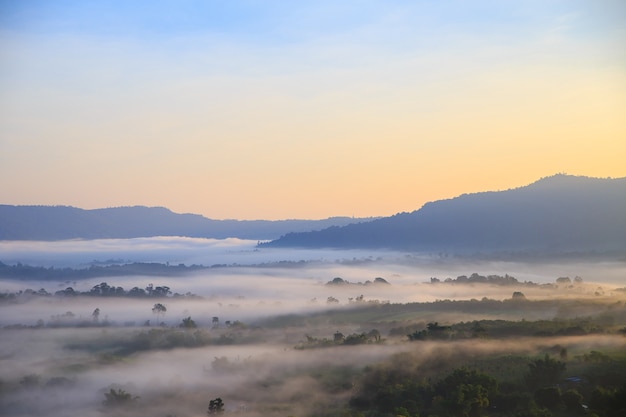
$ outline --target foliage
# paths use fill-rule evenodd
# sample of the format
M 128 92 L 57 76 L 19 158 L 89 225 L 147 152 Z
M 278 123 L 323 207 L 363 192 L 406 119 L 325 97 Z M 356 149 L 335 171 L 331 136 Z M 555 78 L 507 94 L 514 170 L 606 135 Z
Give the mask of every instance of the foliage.
M 525 378 L 527 385 L 531 388 L 543 388 L 543 387 L 556 385 L 565 371 L 566 367 L 565 363 L 556 360 L 550 357 L 546 354 L 544 358 L 535 360 L 528 365 L 529 371 Z
M 270 406 L 263 402 L 275 401 L 272 392 L 258 402 L 274 410 L 288 410 L 283 413 L 254 410 L 259 415 L 286 415 L 295 411 L 286 405 L 301 398 L 304 385 L 319 408 L 297 413 L 301 417 L 413 417 L 420 416 L 457 417 L 572 417 L 582 413 L 586 405 L 589 409 L 588 416 L 613 417 L 626 415 L 626 355 L 592 344 L 596 350 L 584 351 L 586 345 L 565 338 L 553 339 L 548 336 L 605 333 L 613 340 L 623 337 L 618 333 L 626 307 L 622 302 L 609 305 L 585 301 L 526 301 L 513 305 L 511 301 L 485 300 L 444 301 L 403 305 L 361 306 L 359 300 L 349 309 L 337 309 L 302 317 L 314 324 L 306 330 L 327 335 L 317 338 L 309 335 L 295 349 L 330 347 L 327 352 L 310 352 L 311 356 L 328 357 L 328 363 L 303 361 L 271 376 L 277 392 L 288 391 L 289 396 Z M 85 330 L 90 338 L 76 337 L 64 341 L 63 349 L 83 349 L 90 355 L 88 361 L 71 365 L 100 369 L 110 365 L 134 361 L 136 352 L 198 347 L 210 345 L 250 343 L 252 339 L 291 344 L 304 327 L 278 333 L 256 321 L 249 326 L 237 321 L 212 329 L 198 329 L 189 315 L 173 326 L 135 329 L 108 328 L 102 331 Z M 21 393 L 31 392 L 56 394 L 81 382 L 80 369 L 76 368 L 69 378 L 56 376 L 57 369 L 38 370 L 46 379 L 24 373 L 2 382 L 4 393 Z M 478 320 L 450 323 L 451 312 L 466 311 L 470 313 L 493 311 L 490 315 L 481 313 L 472 317 L 495 317 L 512 307 L 523 313 L 535 309 L 558 311 L 556 319 L 534 321 Z M 207 371 L 207 376 L 227 378 L 238 372 L 255 372 L 255 361 L 230 361 L 224 356 L 217 356 Z M 353 363 L 337 365 L 337 358 L 364 353 L 377 357 L 382 350 L 401 349 L 408 351 L 364 368 Z M 534 337 L 530 345 L 540 345 L 536 350 L 515 350 L 508 354 L 504 346 L 498 355 L 473 348 L 494 345 L 499 340 L 516 343 L 519 336 Z M 137 398 L 120 389 L 110 389 L 105 395 L 107 407 L 133 403 Z M 415 333 L 422 335 L 413 344 L 397 339 L 383 349 L 368 345 L 386 343 L 380 332 L 373 327 L 402 336 Z M 142 407 L 178 400 L 179 391 L 167 392 L 162 399 L 146 390 L 142 395 Z M 53 318 L 51 324 L 78 323 L 81 316 L 68 311 Z M 176 410 L 177 414 L 187 411 L 192 416 L 207 409 L 204 392 L 195 392 L 196 411 Z M 145 300 L 157 310 L 167 311 L 164 299 Z M 216 397 L 208 411 L 225 412 Z M 98 284 L 99 297 L 117 288 Z M 87 320 L 87 326 L 93 326 L 92 319 L 103 315 L 97 308 Z M 614 322 L 601 316 L 610 309 Z M 34 297 L 48 297 L 41 289 Z M 291 324 L 299 325 L 302 321 L 297 316 Z M 113 414 L 124 414 L 125 410 L 113 410 Z M 31 331 L 40 334 L 57 330 Z M 591 313 L 574 317 L 580 311 Z M 296 352 L 303 358 L 307 352 Z M 67 355 L 81 358 L 87 355 Z M 297 383 L 285 389 L 293 380 Z
M 561 397 L 562 401 L 568 412 L 575 414 L 580 414 L 584 412 L 583 403 L 583 397 L 576 389 L 570 389 L 563 393 Z
M 181 322 L 180 327 L 187 329 L 193 329 L 197 328 L 197 325 L 193 319 L 192 320 L 190 316 L 186 318 L 184 318 L 182 320 L 182 324 Z
M 556 409 L 561 403 L 561 389 L 557 386 L 552 386 L 548 387 L 543 387 L 536 390 L 535 395 L 535 402 L 541 407 L 546 408 L 552 410 Z
M 157 303 L 153 305 L 152 312 L 156 315 L 157 319 L 157 323 L 158 322 L 161 315 L 164 315 L 167 310 L 166 306 L 161 303 Z
M 442 407 L 455 415 L 466 417 L 478 417 L 483 409 L 490 405 L 489 397 L 497 393 L 497 383 L 495 379 L 488 375 L 472 370 L 463 368 L 455 370 L 443 380 L 438 383 L 435 387 L 435 395 L 442 398 Z
M 208 415 L 211 415 L 220 414 L 224 412 L 224 404 L 221 398 L 217 398 L 209 402 L 208 411 Z
M 614 389 L 603 387 L 596 387 L 592 392 L 590 397 L 589 406 L 591 410 L 597 413 L 601 416 L 612 417 L 616 417 L 626 415 L 626 381 L 619 387 Z
M 490 398 L 495 396 L 498 391 L 498 383 L 493 377 L 475 370 L 471 370 L 464 368 L 457 368 L 443 379 L 436 383 L 420 382 L 412 371 L 404 369 L 373 370 L 367 377 L 359 392 L 351 401 L 352 406 L 360 410 L 374 409 L 384 413 L 396 412 L 411 416 L 423 413 L 427 414 L 452 415 L 466 417 L 478 416 L 490 405 Z
M 197 299 L 202 297 L 190 293 L 182 294 L 177 293 L 173 294 L 169 287 L 164 285 L 158 286 L 151 284 L 144 288 L 134 287 L 127 291 L 123 287 L 110 285 L 106 281 L 99 284 L 95 285 L 88 291 L 79 291 L 70 286 L 52 293 L 43 288 L 36 291 L 31 289 L 27 289 L 13 293 L 0 293 L 0 301 L 24 302 L 32 299 L 53 297 L 57 298 L 92 297 L 106 297 L 149 298 L 186 298 Z M 13 267 L 5 266 L 5 268 L 17 268 Z M 2 271 L 2 267 L 0 267 L 0 276 Z M 66 275 L 61 276 L 68 279 Z M 94 314 L 95 319 L 98 314 Z M 33 268 L 41 268 L 39 267 L 30 267 Z
M 417 340 L 438 339 L 448 339 L 450 336 L 451 326 L 442 326 L 437 323 L 439 322 L 432 322 L 427 324 L 427 329 L 420 331 L 416 331 L 412 333 L 407 335 L 408 339 L 413 341 Z
M 576 371 L 589 376 L 591 380 L 577 377 L 565 377 L 568 370 L 564 363 L 549 356 L 537 358 L 506 356 L 499 358 L 486 355 L 480 360 L 465 358 L 460 353 L 454 356 L 456 366 L 441 379 L 436 379 L 446 368 L 443 360 L 440 364 L 438 358 L 450 360 L 441 352 L 424 361 L 419 355 L 399 354 L 383 364 L 367 368 L 362 377 L 355 381 L 356 389 L 350 401 L 351 409 L 369 416 L 454 416 L 471 417 L 475 416 L 512 417 L 570 417 L 584 414 L 584 403 L 599 417 L 614 417 L 626 415 L 626 371 L 626 358 L 618 354 L 605 354 L 611 362 L 568 362 L 576 366 Z M 604 379 L 593 375 L 605 375 L 609 366 L 616 369 L 615 379 Z M 555 344 L 551 349 L 557 354 L 563 347 Z M 498 378 L 481 369 L 488 369 L 498 373 Z M 530 378 L 543 385 L 527 385 Z M 464 367 L 462 363 L 473 363 L 472 367 Z M 595 383 L 607 383 L 605 387 Z M 528 369 L 525 374 L 522 367 Z
M 130 404 L 139 399 L 139 396 L 133 396 L 129 393 L 122 389 L 118 389 L 110 388 L 109 392 L 105 392 L 105 399 L 103 402 L 104 405 L 108 407 L 114 407 L 125 406 Z
M 205 266 L 193 265 L 187 266 L 183 264 L 175 265 L 156 263 L 146 263 L 138 262 L 122 264 L 102 265 L 97 265 L 93 264 L 86 268 L 61 268 L 34 266 L 18 263 L 14 265 L 8 265 L 0 262 L 0 277 L 12 279 L 19 278 L 22 280 L 37 280 L 60 281 L 89 279 L 105 277 L 134 276 L 142 275 L 147 276 L 177 276 L 192 272 L 210 268 Z
M 385 342 L 380 336 L 380 332 L 376 329 L 373 329 L 367 333 L 364 332 L 360 333 L 353 333 L 347 336 L 337 330 L 333 335 L 332 340 L 325 338 L 321 339 L 306 335 L 306 341 L 299 344 L 295 349 L 303 349 L 335 346 L 342 345 L 355 345 L 379 343 Z

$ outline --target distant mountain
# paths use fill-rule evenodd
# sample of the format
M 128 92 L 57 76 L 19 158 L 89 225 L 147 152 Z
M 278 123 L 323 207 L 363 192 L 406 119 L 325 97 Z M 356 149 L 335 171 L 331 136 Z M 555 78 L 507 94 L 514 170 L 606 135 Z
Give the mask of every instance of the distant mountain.
M 405 250 L 470 251 L 497 250 L 502 251 L 531 249 L 553 251 L 626 251 L 626 178 L 614 179 L 603 179 L 572 176 L 560 174 L 542 179 L 530 185 L 505 191 L 465 194 L 452 199 L 427 203 L 419 210 L 409 213 L 403 213 L 365 223 L 330 227 L 324 230 L 305 233 L 290 233 L 276 240 L 262 245 L 269 247 L 385 248 Z
M 300 232 L 324 229 L 331 226 L 341 226 L 370 219 L 358 219 L 346 217 L 337 217 L 321 220 L 284 220 L 276 221 L 256 220 L 248 221 L 226 220 L 214 220 L 193 214 L 178 214 L 161 207 L 145 207 L 141 206 L 97 209 L 89 210 L 65 206 L 22 206 L 0 205 L 0 240 L 45 240 L 119 238 L 127 238 L 161 236 L 178 236 L 212 238 L 225 238 L 232 237 L 244 239 L 261 240 L 275 239 L 289 232 Z

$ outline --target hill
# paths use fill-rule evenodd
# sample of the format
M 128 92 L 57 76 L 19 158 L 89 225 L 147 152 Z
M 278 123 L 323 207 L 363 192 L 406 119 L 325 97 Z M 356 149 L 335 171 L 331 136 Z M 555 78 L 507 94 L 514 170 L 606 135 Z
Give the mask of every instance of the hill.
M 346 225 L 350 223 L 364 220 L 346 217 L 337 217 L 321 220 L 283 220 L 277 221 L 255 220 L 246 221 L 230 220 L 214 220 L 195 214 L 177 214 L 165 208 L 136 206 L 88 210 L 65 206 L 24 206 L 0 205 L 0 240 L 45 240 L 119 238 L 127 238 L 161 236 L 179 236 L 223 239 L 231 237 L 244 239 L 261 240 L 275 239 L 289 232 L 318 230 L 337 225 Z
M 402 213 L 364 223 L 332 227 L 319 231 L 304 233 L 290 233 L 262 246 L 275 247 L 381 248 L 405 250 L 472 251 L 544 250 L 551 251 L 626 251 L 626 178 L 614 179 L 603 179 L 572 176 L 560 174 L 542 179 L 527 186 L 503 191 L 466 194 L 447 200 L 441 200 L 425 204 L 421 209 L 410 213 Z

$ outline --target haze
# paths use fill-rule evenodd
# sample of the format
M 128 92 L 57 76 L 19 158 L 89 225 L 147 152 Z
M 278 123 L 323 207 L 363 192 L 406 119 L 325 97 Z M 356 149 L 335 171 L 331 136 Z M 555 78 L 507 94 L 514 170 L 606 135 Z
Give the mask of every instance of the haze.
M 120 264 L 136 262 L 152 262 L 175 265 L 223 265 L 179 276 L 158 276 L 100 277 L 70 281 L 39 281 L 11 279 L 0 280 L 0 292 L 15 292 L 29 288 L 36 290 L 43 288 L 51 293 L 70 286 L 79 291 L 87 291 L 104 281 L 113 286 L 126 288 L 166 285 L 174 292 L 181 294 L 190 293 L 204 297 L 204 301 L 173 301 L 165 323 L 174 324 L 192 314 L 200 324 L 210 326 L 210 318 L 217 315 L 231 321 L 246 321 L 274 315 L 320 311 L 328 308 L 327 297 L 335 297 L 341 305 L 348 305 L 351 300 L 363 294 L 365 300 L 397 303 L 426 302 L 444 299 L 460 300 L 489 298 L 509 299 L 514 290 L 520 290 L 533 299 L 548 299 L 571 295 L 541 287 L 525 287 L 522 283 L 551 284 L 559 277 L 582 277 L 588 285 L 576 292 L 576 296 L 593 296 L 600 285 L 607 291 L 623 285 L 626 267 L 622 261 L 546 260 L 540 262 L 490 261 L 468 258 L 443 259 L 436 254 L 399 252 L 375 250 L 328 250 L 258 249 L 255 242 L 235 239 L 219 240 L 208 239 L 159 237 L 155 238 L 35 242 L 1 241 L 0 248 L 4 263 L 13 265 L 19 262 L 34 266 L 84 268 L 94 265 Z M 119 301 L 107 299 L 76 304 L 74 313 L 86 320 L 97 306 L 110 320 L 119 324 L 131 321 L 138 325 L 151 318 L 152 300 L 138 301 L 118 307 Z M 35 324 L 40 319 L 68 311 L 68 303 L 55 300 L 43 300 L 41 308 L 34 308 L 34 303 L 2 306 L 8 312 L 1 315 L 0 325 Z M 469 286 L 429 285 L 432 276 L 442 280 L 475 273 L 486 275 L 511 275 L 520 282 L 520 287 L 477 285 Z M 338 276 L 353 284 L 365 283 L 381 277 L 392 285 L 362 285 L 332 286 L 324 285 Z
M 223 398 L 228 413 L 245 417 L 301 415 L 335 415 L 330 411 L 345 408 L 371 370 L 401 365 L 439 378 L 457 363 L 505 358 L 514 366 L 513 357 L 526 358 L 564 346 L 573 358 L 592 352 L 624 352 L 626 337 L 611 332 L 572 336 L 517 337 L 503 340 L 482 339 L 409 342 L 405 334 L 433 322 L 452 323 L 486 320 L 534 323 L 535 319 L 558 323 L 577 320 L 605 323 L 607 329 L 622 328 L 626 317 L 623 286 L 626 269 L 623 262 L 571 261 L 556 260 L 528 263 L 478 260 L 469 258 L 443 259 L 437 255 L 393 252 L 257 249 L 251 241 L 161 237 L 157 238 L 50 242 L 0 242 L 4 262 L 28 262 L 32 265 L 86 267 L 91 264 L 138 262 L 215 262 L 231 264 L 176 276 L 124 276 L 65 281 L 0 280 L 0 295 L 42 288 L 51 293 L 71 286 L 82 293 L 103 282 L 124 288 L 166 285 L 183 297 L 162 299 L 105 297 L 37 297 L 0 300 L 0 408 L 12 415 L 29 416 L 42 415 L 73 417 L 117 415 L 205 416 L 209 399 Z M 474 273 L 516 276 L 520 285 L 430 283 L 431 276 L 443 279 Z M 307 347 L 311 341 L 332 339 L 334 333 L 363 334 L 375 331 L 382 335 L 382 341 L 352 346 Z M 107 404 L 105 397 L 113 388 L 139 397 L 135 402 L 118 407 Z M 539 304 L 535 307 L 509 303 L 515 290 Z M 582 277 L 585 282 L 572 285 L 551 285 L 561 276 Z M 167 311 L 155 316 L 155 301 L 165 304 Z M 180 329 L 186 318 L 192 318 L 197 328 Z M 351 283 L 344 285 L 326 285 L 338 276 Z M 380 277 L 390 283 L 363 285 Z M 497 303 L 505 308 L 481 307 L 483 303 Z M 527 279 L 545 285 L 525 286 Z

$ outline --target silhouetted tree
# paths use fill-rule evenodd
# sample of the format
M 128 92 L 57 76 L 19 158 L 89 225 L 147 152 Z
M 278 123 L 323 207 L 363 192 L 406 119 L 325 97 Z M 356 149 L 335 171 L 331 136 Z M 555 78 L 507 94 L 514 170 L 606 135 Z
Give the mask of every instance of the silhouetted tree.
M 520 291 L 514 291 L 512 295 L 512 300 L 521 301 L 527 300 L 524 294 Z
M 348 335 L 343 341 L 344 344 L 349 345 L 365 344 L 368 340 L 368 336 L 364 333 L 359 334 L 355 333 L 354 334 Z
M 198 328 L 194 320 L 192 320 L 190 316 L 189 317 L 182 319 L 182 324 L 179 326 L 188 329 Z
M 381 340 L 381 336 L 380 332 L 376 329 L 372 329 L 367 335 L 369 338 L 375 342 L 380 342 Z
M 114 294 L 115 290 L 115 288 L 110 286 L 105 282 L 100 283 L 100 284 L 93 286 L 90 292 L 91 295 L 100 296 L 106 296 Z
M 105 393 L 105 399 L 103 402 L 104 405 L 109 407 L 116 406 L 120 406 L 127 405 L 140 398 L 137 396 L 133 397 L 131 394 L 121 389 L 114 390 L 116 389 L 111 388 L 110 391 Z
M 133 287 L 130 291 L 129 289 L 128 295 L 132 297 L 144 297 L 146 296 L 146 292 L 145 290 L 138 287 Z
M 208 415 L 220 414 L 224 412 L 224 404 L 221 398 L 217 398 L 209 402 L 208 411 Z
M 92 315 L 93 321 L 94 323 L 98 323 L 99 320 L 100 310 L 101 309 L 97 308 L 93 311 Z
M 163 313 L 164 315 L 167 310 L 167 309 L 164 305 L 160 303 L 155 303 L 152 309 L 152 312 L 157 315 L 157 323 L 158 324 L 160 317 Z
M 171 294 L 170 288 L 166 286 L 158 286 L 154 288 L 151 294 L 151 295 L 155 297 L 167 297 L 167 295 Z

